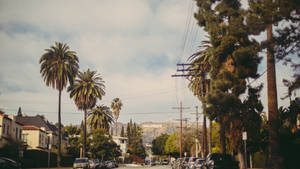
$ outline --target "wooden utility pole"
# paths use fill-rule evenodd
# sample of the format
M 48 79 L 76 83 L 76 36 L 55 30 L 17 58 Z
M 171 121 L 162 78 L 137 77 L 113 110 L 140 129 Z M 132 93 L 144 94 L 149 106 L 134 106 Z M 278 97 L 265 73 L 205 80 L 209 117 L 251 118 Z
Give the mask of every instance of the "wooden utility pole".
M 209 118 L 209 153 L 212 153 L 212 122 Z
M 183 122 L 182 117 L 182 110 L 185 109 L 190 109 L 187 107 L 182 107 L 182 102 L 180 102 L 180 107 L 173 107 L 173 109 L 179 109 L 180 111 L 180 158 L 182 158 L 182 120 Z
M 199 119 L 198 110 L 198 106 L 196 106 L 196 157 L 198 157 L 198 137 L 199 133 L 198 128 L 199 127 L 198 124 Z
M 202 149 L 203 154 L 203 158 L 205 158 L 207 154 L 207 134 L 206 121 L 206 117 L 207 116 L 203 115 L 203 142 L 201 143 L 203 143 L 202 147 L 203 151 Z

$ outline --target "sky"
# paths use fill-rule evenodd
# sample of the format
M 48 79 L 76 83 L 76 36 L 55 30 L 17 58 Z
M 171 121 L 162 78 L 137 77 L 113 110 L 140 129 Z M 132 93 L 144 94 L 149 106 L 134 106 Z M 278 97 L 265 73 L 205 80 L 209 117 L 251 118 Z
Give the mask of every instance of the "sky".
M 188 118 L 192 124 L 195 120 L 194 114 L 196 105 L 200 106 L 201 113 L 201 104 L 187 88 L 188 80 L 181 78 L 174 78 L 170 76 L 176 73 L 176 63 L 185 63 L 188 57 L 196 51 L 201 41 L 205 39 L 206 33 L 198 26 L 193 16 L 193 12 L 197 10 L 194 1 L 186 0 L 136 0 L 118 1 L 114 0 L 106 1 L 73 1 L 69 0 L 61 1 L 42 1 L 34 0 L 22 1 L 12 0 L 8 1 L 0 0 L 0 108 L 8 114 L 16 114 L 20 106 L 26 115 L 34 115 L 39 114 L 43 115 L 50 121 L 57 122 L 58 99 L 58 91 L 46 86 L 40 73 L 39 59 L 46 49 L 58 42 L 67 43 L 72 51 L 76 52 L 79 58 L 80 71 L 84 71 L 88 69 L 95 70 L 101 75 L 105 82 L 105 89 L 106 95 L 96 104 L 110 106 L 112 100 L 117 97 L 121 99 L 123 104 L 118 121 L 126 123 L 131 119 L 139 123 L 150 121 L 158 122 L 175 121 L 179 116 L 179 112 L 172 107 L 178 107 L 181 100 L 186 109 L 183 116 Z M 77 109 L 73 101 L 69 98 L 69 94 L 64 90 L 62 94 L 62 124 L 79 124 L 83 118 L 83 112 Z M 282 83 L 282 77 L 290 79 L 292 72 L 290 68 L 283 66 L 279 61 L 277 65 L 277 84 L 279 105 L 287 105 L 287 101 L 279 99 L 287 92 Z M 263 88 L 261 98 L 266 110 L 267 102 L 266 87 Z M 266 84 L 266 73 L 252 84 L 257 85 L 262 82 Z M 266 68 L 265 58 L 259 66 L 259 73 L 262 74 Z M 262 34 L 258 39 L 264 39 L 266 35 Z

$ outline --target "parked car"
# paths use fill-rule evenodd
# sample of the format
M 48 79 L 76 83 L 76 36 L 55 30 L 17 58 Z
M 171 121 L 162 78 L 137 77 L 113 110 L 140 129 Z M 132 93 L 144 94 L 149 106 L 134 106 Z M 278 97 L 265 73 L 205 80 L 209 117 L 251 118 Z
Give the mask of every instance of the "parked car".
M 117 168 L 118 166 L 118 164 L 116 160 L 112 160 L 112 162 L 111 160 L 113 168 Z
M 191 169 L 194 163 L 197 158 L 195 157 L 190 157 L 187 164 L 187 168 Z
M 150 165 L 150 160 L 145 160 L 144 164 L 146 165 Z
M 188 167 L 189 157 L 184 157 L 182 162 L 181 163 L 180 167 L 182 167 L 179 169 L 187 169 Z
M 180 169 L 181 168 L 181 164 L 183 160 L 183 158 L 177 158 L 177 159 L 174 164 L 173 167 L 173 169 Z
M 176 160 L 174 160 L 170 162 L 171 168 L 174 169 L 174 167 Z
M 219 153 L 212 153 L 208 155 L 205 162 L 205 166 L 202 168 L 211 169 L 239 169 L 239 162 L 235 160 L 234 159 L 231 155 L 225 154 L 223 155 Z
M 190 169 L 203 169 L 203 167 L 205 164 L 205 159 L 199 158 L 197 158 L 193 164 Z
M 100 163 L 98 159 L 91 159 L 93 160 L 89 160 L 89 168 L 92 169 L 96 169 L 100 168 Z
M 73 169 L 81 168 L 84 169 L 89 169 L 89 162 L 88 158 L 76 158 L 73 164 Z
M 165 159 L 161 161 L 161 165 L 168 165 L 169 164 L 169 160 Z
M 107 168 L 113 168 L 114 166 L 113 162 L 111 161 L 104 161 L 104 167 Z
M 15 161 L 11 159 L 4 157 L 0 157 L 0 169 L 21 169 L 21 165 Z

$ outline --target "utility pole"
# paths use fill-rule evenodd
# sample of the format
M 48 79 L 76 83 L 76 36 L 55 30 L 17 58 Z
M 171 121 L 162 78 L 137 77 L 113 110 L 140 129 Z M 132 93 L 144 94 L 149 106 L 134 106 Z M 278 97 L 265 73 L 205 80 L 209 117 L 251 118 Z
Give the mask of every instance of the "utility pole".
M 198 157 L 198 151 L 199 153 L 198 147 L 198 143 L 199 139 L 198 141 L 199 131 L 199 124 L 198 123 L 199 119 L 198 106 L 194 107 L 196 108 L 196 113 L 192 113 L 190 114 L 195 114 L 196 116 L 196 135 L 195 140 L 196 144 L 195 149 L 196 153 L 195 151 L 196 157 Z
M 180 102 L 180 107 L 173 107 L 173 109 L 179 109 L 180 111 L 180 158 L 182 158 L 182 120 L 183 122 L 182 117 L 182 110 L 185 109 L 189 109 L 189 107 L 182 107 L 182 102 Z

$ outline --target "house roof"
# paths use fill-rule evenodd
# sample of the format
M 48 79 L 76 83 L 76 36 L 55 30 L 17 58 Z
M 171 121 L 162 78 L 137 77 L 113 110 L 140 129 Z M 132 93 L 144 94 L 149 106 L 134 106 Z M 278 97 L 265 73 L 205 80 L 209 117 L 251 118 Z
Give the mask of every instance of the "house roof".
M 35 126 L 23 126 L 23 130 L 39 130 L 41 129 Z
M 16 116 L 16 120 L 24 124 L 24 126 L 35 126 L 39 128 L 44 127 L 47 132 L 54 132 L 54 133 L 58 130 L 55 125 L 52 124 L 44 119 L 40 116 Z
M 4 119 L 5 118 L 9 120 L 13 120 L 9 118 L 8 115 L 7 116 L 4 112 L 0 112 L 0 117 L 1 115 Z
M 25 130 L 40 130 L 40 131 L 45 133 L 45 131 L 40 128 L 39 128 L 35 126 L 23 126 L 22 129 Z

